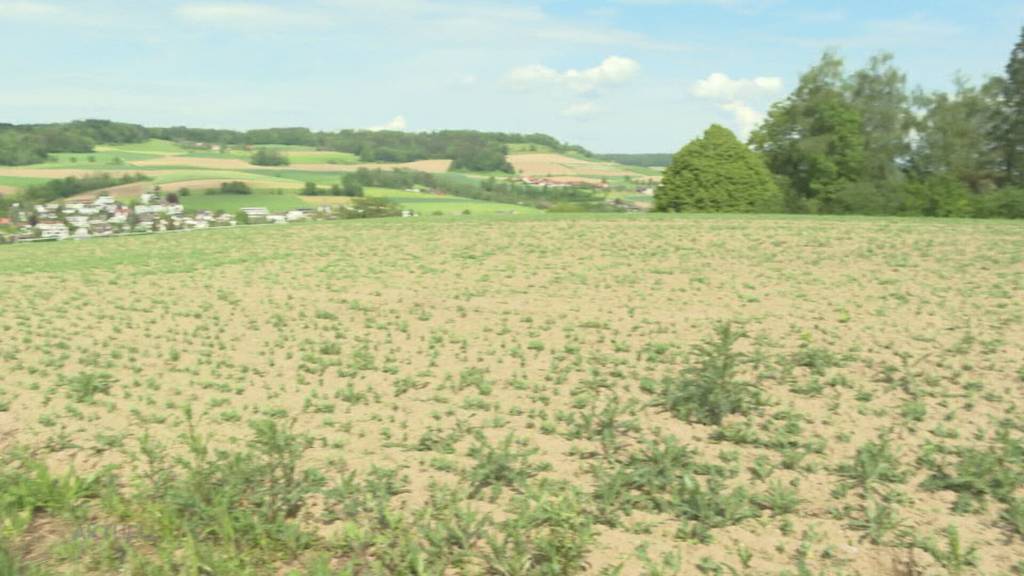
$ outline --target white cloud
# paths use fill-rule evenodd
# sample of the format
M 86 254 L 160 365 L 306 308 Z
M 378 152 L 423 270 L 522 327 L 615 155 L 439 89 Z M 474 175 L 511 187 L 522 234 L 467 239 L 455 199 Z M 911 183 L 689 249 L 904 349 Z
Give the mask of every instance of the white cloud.
M 31 18 L 50 17 L 63 13 L 62 8 L 48 3 L 29 1 L 0 1 L 0 19 L 5 18 Z
M 581 70 L 571 69 L 561 72 L 543 65 L 530 65 L 514 69 L 507 74 L 504 80 L 507 85 L 517 88 L 527 88 L 539 86 L 552 86 L 568 88 L 574 91 L 582 93 L 590 92 L 604 85 L 622 84 L 634 76 L 639 68 L 639 64 L 630 58 L 611 56 L 594 67 Z
M 702 98 L 735 100 L 734 99 L 754 96 L 775 94 L 781 91 L 783 87 L 783 80 L 778 77 L 757 77 L 750 79 L 732 79 L 726 74 L 717 72 L 710 74 L 707 78 L 700 80 L 694 84 L 691 91 L 694 95 Z
M 402 131 L 406 129 L 407 123 L 403 115 L 398 115 L 392 119 L 386 124 L 369 128 L 370 131 Z
M 763 120 L 765 116 L 764 114 L 739 101 L 732 101 L 720 104 L 721 108 L 732 113 L 734 117 L 735 124 L 739 131 L 739 136 L 744 141 L 750 134 Z
M 734 119 L 733 123 L 741 139 L 745 139 L 764 120 L 765 114 L 749 104 L 749 100 L 761 101 L 765 98 L 776 95 L 783 90 L 783 82 L 781 78 L 773 76 L 764 76 L 746 79 L 742 78 L 734 79 L 723 73 L 717 72 L 693 84 L 690 91 L 695 97 L 716 101 L 719 108 L 731 113 Z
M 275 6 L 264 4 L 232 2 L 210 2 L 206 3 L 187 3 L 178 7 L 177 12 L 180 17 L 193 22 L 204 24 L 243 26 L 276 26 L 282 24 L 317 21 L 312 14 L 279 8 Z
M 581 102 L 573 103 L 562 111 L 563 116 L 575 118 L 582 118 L 592 116 L 599 112 L 602 109 L 594 102 L 585 101 Z

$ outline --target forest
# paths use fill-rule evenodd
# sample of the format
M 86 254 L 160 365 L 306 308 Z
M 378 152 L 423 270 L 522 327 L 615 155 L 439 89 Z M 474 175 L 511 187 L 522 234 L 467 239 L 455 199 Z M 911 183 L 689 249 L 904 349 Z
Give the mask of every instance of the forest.
M 842 58 L 834 51 L 825 51 L 819 62 L 802 75 L 793 93 L 775 104 L 744 146 L 729 130 L 716 125 L 681 149 L 668 167 L 658 191 L 656 208 L 661 211 L 754 212 L 1024 218 L 1024 31 L 1011 53 L 1003 75 L 991 77 L 978 85 L 957 74 L 951 92 L 909 89 L 906 74 L 896 66 L 894 55 L 885 52 L 871 58 L 863 68 L 848 72 Z
M 184 143 L 227 146 L 272 145 L 299 145 L 355 154 L 364 162 L 406 162 L 429 159 L 453 159 L 452 171 L 513 172 L 506 159 L 507 144 L 528 144 L 563 152 L 574 151 L 590 154 L 581 147 L 564 144 L 551 136 L 540 134 L 491 133 L 466 130 L 451 130 L 418 133 L 391 131 L 344 130 L 336 132 L 316 132 L 306 128 L 275 128 L 241 131 L 180 127 L 154 128 L 105 120 L 85 120 L 66 123 L 26 125 L 0 124 L 0 165 L 24 165 L 45 162 L 51 153 L 69 152 L 80 153 L 91 152 L 96 145 L 141 142 L 151 138 L 170 140 Z

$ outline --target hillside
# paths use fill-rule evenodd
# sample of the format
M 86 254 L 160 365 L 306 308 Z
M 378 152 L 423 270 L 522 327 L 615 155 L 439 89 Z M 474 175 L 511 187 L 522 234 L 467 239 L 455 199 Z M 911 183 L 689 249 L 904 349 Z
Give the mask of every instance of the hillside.
M 454 165 L 451 159 L 420 160 L 402 163 L 361 163 L 357 156 L 296 145 L 251 146 L 247 148 L 196 148 L 165 140 L 150 139 L 142 142 L 97 146 L 94 152 L 53 154 L 44 162 L 22 166 L 0 166 L 0 183 L 7 198 L 12 198 L 18 191 L 56 179 L 103 174 L 119 177 L 126 175 L 140 174 L 150 179 L 149 183 L 92 191 L 75 197 L 82 198 L 108 191 L 126 202 L 153 184 L 166 192 L 177 192 L 183 189 L 198 192 L 218 187 L 225 182 L 242 181 L 261 193 L 286 192 L 293 195 L 310 182 L 325 187 L 341 183 L 345 176 L 361 169 L 380 170 L 404 170 L 442 175 L 451 171 Z M 459 174 L 479 183 L 492 177 L 501 181 L 517 182 L 522 178 L 533 178 L 549 184 L 567 184 L 608 187 L 601 193 L 610 199 L 626 199 L 631 202 L 646 202 L 650 199 L 637 196 L 638 186 L 647 186 L 658 178 L 657 172 L 592 159 L 579 154 L 571 156 L 550 151 L 539 153 L 529 151 L 529 145 L 512 146 L 506 160 L 514 172 L 479 172 L 459 170 Z M 281 166 L 258 166 L 250 162 L 251 156 L 259 149 L 272 149 L 287 158 L 289 164 Z M 391 195 L 408 209 L 430 208 L 430 213 L 455 209 L 450 203 L 436 209 L 406 197 Z M 496 206 L 488 207 L 473 201 L 478 211 L 509 210 L 499 199 Z M 311 199 L 298 205 L 324 201 Z M 473 211 L 473 207 L 465 206 L 461 209 Z

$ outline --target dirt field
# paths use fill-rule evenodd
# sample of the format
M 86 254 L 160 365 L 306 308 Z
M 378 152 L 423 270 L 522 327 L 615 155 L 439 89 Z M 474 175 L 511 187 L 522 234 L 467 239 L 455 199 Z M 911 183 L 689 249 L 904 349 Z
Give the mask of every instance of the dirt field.
M 182 453 L 186 405 L 216 446 L 238 450 L 251 434 L 247 424 L 265 417 L 294 424 L 311 442 L 300 462 L 330 480 L 352 473 L 360 488 L 312 495 L 294 520 L 320 540 L 291 554 L 275 549 L 267 574 L 313 574 L 317 561 L 339 570 L 354 558 L 381 566 L 416 542 L 428 574 L 497 574 L 516 557 L 533 567 L 522 574 L 815 574 L 878 575 L 1009 574 L 1024 558 L 1024 535 L 1013 510 L 1024 496 L 1024 395 L 1024 231 L 1014 222 L 898 219 L 599 217 L 527 219 L 415 219 L 256 227 L 160 236 L 0 248 L 0 325 L 9 336 L 0 342 L 0 443 L 27 446 L 57 469 L 97 470 L 108 463 L 145 473 L 140 441 L 148 437 Z M 59 552 L 39 544 L 34 561 L 61 567 Z M 153 541 L 124 539 L 117 545 L 145 556 Z M 569 563 L 557 571 L 539 571 L 551 554 Z M 489 515 L 476 529 L 462 523 Z M 364 525 L 375 537 L 359 541 Z
M 152 191 L 155 183 L 147 181 L 141 181 L 87 192 L 71 197 L 66 201 L 73 201 L 90 200 L 102 194 L 105 194 L 122 201 L 126 203 L 131 200 L 137 199 L 141 194 Z
M 543 154 L 518 154 L 509 156 L 508 159 L 518 173 L 524 176 L 538 177 L 547 176 L 573 176 L 578 177 L 582 176 L 601 177 L 626 176 L 642 177 L 641 175 L 618 165 L 603 162 L 582 160 L 559 154 L 545 153 Z

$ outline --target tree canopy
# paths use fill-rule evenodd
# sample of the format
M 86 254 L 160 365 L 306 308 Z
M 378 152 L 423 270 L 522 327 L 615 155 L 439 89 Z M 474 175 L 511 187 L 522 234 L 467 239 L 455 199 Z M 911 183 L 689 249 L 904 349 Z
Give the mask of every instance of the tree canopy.
M 989 78 L 977 87 L 961 76 L 956 78 L 953 93 L 908 91 L 905 74 L 896 68 L 892 54 L 875 55 L 862 69 L 846 74 L 843 61 L 835 52 L 826 52 L 818 63 L 800 77 L 798 85 L 788 97 L 771 108 L 763 124 L 751 134 L 750 144 L 764 159 L 782 187 L 788 212 L 884 214 L 941 216 L 1024 217 L 1024 29 L 1021 38 L 1010 54 L 1005 77 Z
M 730 130 L 718 125 L 712 125 L 702 136 L 683 147 L 673 158 L 656 193 L 656 208 L 660 211 L 683 212 L 763 212 L 779 210 L 781 206 L 781 196 L 771 174 L 760 157 L 742 144 Z

